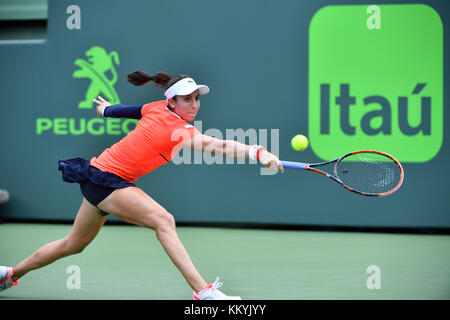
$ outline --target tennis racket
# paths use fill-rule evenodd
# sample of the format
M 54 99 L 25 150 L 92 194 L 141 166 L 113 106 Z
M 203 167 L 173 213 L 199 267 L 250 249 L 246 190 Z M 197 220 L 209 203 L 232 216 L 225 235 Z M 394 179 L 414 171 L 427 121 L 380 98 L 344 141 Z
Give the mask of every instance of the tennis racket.
M 306 170 L 318 173 L 328 177 L 341 185 L 348 190 L 366 196 L 375 196 L 377 197 L 389 195 L 399 189 L 402 184 L 404 176 L 404 172 L 402 166 L 399 161 L 392 156 L 384 152 L 369 150 L 361 150 L 352 152 L 330 161 L 312 164 L 288 161 L 281 161 L 283 167 L 289 169 Z M 328 172 L 325 172 L 326 168 L 328 168 Z

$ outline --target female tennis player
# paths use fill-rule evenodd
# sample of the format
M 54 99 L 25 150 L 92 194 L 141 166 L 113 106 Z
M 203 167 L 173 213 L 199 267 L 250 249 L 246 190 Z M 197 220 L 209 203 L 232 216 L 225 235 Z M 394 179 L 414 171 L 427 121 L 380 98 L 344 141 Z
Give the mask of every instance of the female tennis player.
M 217 276 L 215 281 L 209 284 L 204 280 L 195 267 L 177 234 L 174 217 L 142 190 L 133 184 L 138 178 L 169 162 L 184 145 L 196 150 L 236 158 L 249 158 L 258 161 L 267 168 L 283 171 L 280 160 L 262 146 L 254 145 L 250 146 L 231 140 L 221 140 L 201 134 L 198 130 L 187 122 L 195 119 L 200 106 L 200 95 L 208 94 L 209 88 L 204 85 L 197 85 L 193 79 L 186 75 L 171 76 L 163 71 L 151 76 L 141 70 L 127 75 L 127 80 L 138 87 L 152 80 L 157 86 L 165 87 L 165 100 L 153 102 L 138 106 L 112 105 L 100 96 L 95 101 L 97 114 L 107 118 L 112 117 L 122 117 L 140 119 L 135 129 L 111 147 L 104 150 L 100 155 L 89 160 L 78 158 L 58 161 L 64 182 L 79 182 L 83 199 L 70 233 L 64 238 L 45 245 L 14 267 L 0 267 L 0 291 L 17 284 L 18 280 L 30 271 L 43 267 L 63 257 L 82 252 L 85 247 L 93 240 L 111 213 L 126 222 L 156 230 L 156 235 L 166 252 L 193 290 L 193 300 L 229 300 L 241 298 L 226 295 L 217 289 L 223 285 Z

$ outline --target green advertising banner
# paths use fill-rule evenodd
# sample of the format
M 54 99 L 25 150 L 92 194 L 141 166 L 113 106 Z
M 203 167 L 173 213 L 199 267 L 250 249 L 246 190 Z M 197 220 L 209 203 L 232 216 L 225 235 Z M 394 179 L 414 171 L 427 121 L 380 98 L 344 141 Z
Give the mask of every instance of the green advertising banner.
M 394 155 L 402 162 L 426 162 L 434 158 L 441 148 L 443 140 L 443 62 L 443 25 L 440 17 L 432 7 L 421 4 L 409 5 L 381 5 L 369 7 L 365 5 L 347 6 L 327 6 L 320 9 L 311 20 L 309 34 L 309 135 L 314 152 L 321 158 L 330 160 L 341 154 L 344 149 L 350 151 L 366 148 L 385 151 Z M 371 20 L 380 21 L 378 26 L 371 26 Z M 366 22 L 363 14 L 369 12 Z

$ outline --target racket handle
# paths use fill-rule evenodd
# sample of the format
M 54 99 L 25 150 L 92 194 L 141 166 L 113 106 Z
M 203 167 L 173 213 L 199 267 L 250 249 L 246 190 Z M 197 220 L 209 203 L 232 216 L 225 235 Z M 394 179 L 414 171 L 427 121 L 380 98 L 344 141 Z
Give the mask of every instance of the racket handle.
M 308 166 L 306 163 L 295 162 L 289 161 L 281 161 L 282 164 L 284 168 L 293 169 L 306 170 Z

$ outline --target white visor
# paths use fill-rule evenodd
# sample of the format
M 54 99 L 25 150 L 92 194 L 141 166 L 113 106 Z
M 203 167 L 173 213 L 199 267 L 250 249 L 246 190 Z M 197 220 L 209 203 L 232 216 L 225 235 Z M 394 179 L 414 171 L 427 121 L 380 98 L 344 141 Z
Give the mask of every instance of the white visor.
M 180 80 L 166 90 L 164 94 L 166 97 L 166 101 L 168 101 L 168 99 L 178 95 L 188 95 L 197 90 L 199 90 L 199 94 L 202 95 L 209 93 L 209 87 L 205 85 L 197 85 L 193 79 L 191 78 L 185 78 L 181 80 Z

